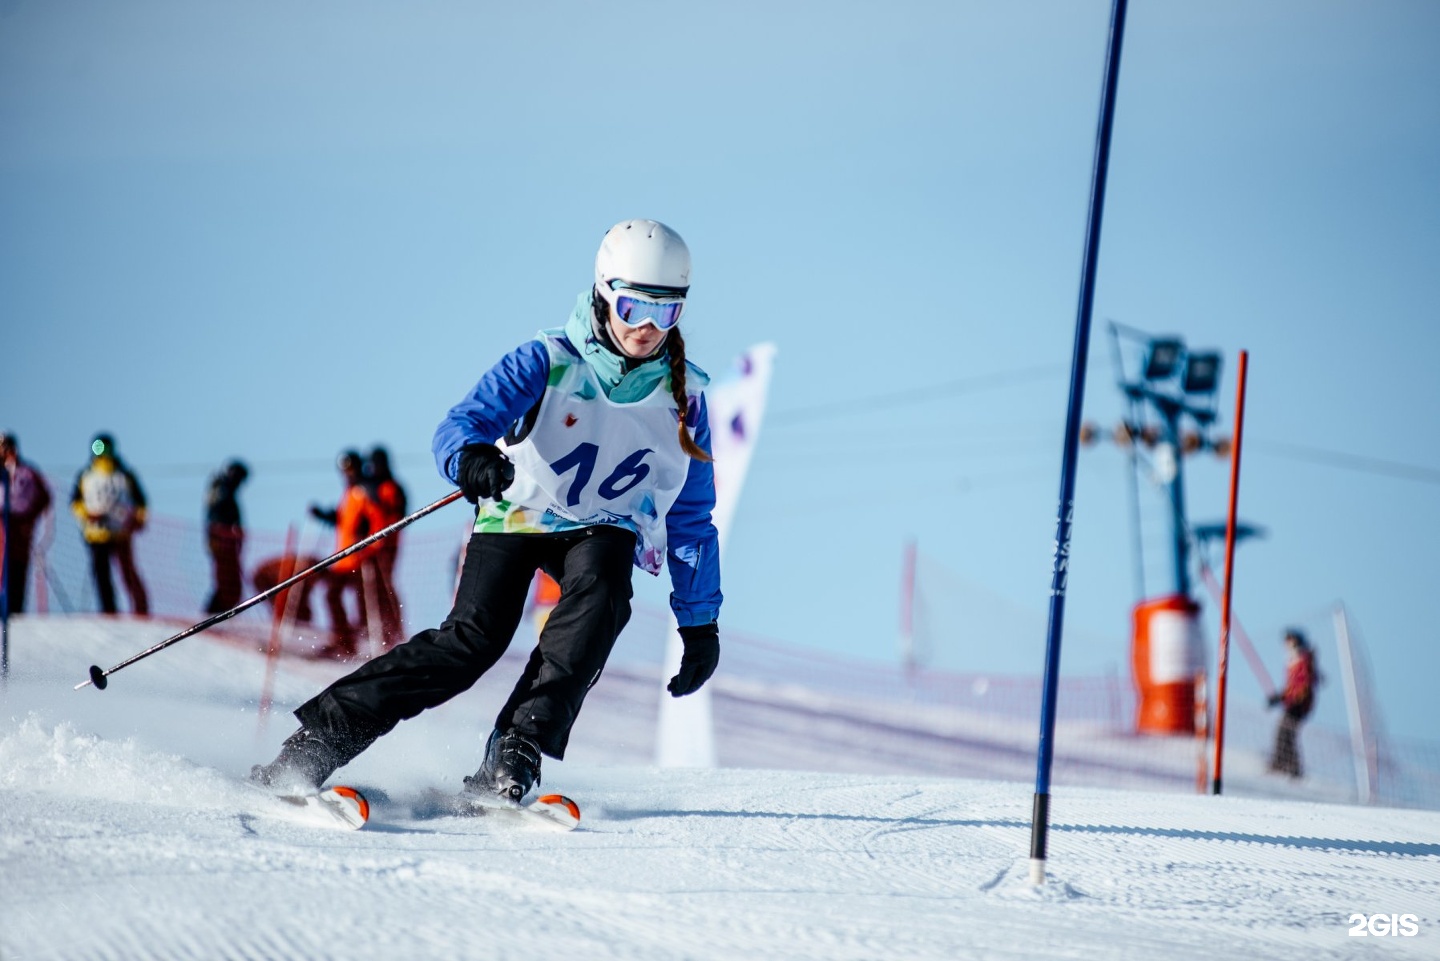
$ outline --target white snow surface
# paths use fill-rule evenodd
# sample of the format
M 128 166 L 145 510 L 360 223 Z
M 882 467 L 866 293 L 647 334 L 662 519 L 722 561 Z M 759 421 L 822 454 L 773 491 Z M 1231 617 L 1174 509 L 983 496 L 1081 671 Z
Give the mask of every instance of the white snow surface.
M 336 776 L 367 791 L 374 803 L 371 823 L 360 833 L 312 827 L 242 780 L 251 763 L 269 760 L 294 723 L 284 714 L 338 673 L 332 666 L 285 660 L 278 671 L 275 715 L 263 719 L 255 709 L 265 662 L 245 646 L 209 636 L 193 638 L 116 674 L 105 692 L 71 690 L 93 662 L 107 667 L 166 636 L 167 626 L 118 618 L 15 618 L 0 736 L 0 959 L 24 959 L 589 959 L 1135 959 L 1440 957 L 1440 816 L 1438 812 L 1057 786 L 1052 803 L 1047 883 L 1027 883 L 1032 786 L 1021 783 L 888 773 L 827 773 L 767 769 L 660 770 L 647 763 L 659 688 L 606 676 L 591 696 L 565 762 L 546 761 L 543 788 L 575 797 L 585 816 L 575 833 L 429 815 L 420 800 L 427 791 L 453 789 L 478 763 L 482 738 L 515 673 L 508 659 L 471 692 L 398 728 Z M 749 726 L 747 751 L 804 762 L 802 736 Z M 1414 914 L 1416 935 L 1350 936 L 1355 914 Z

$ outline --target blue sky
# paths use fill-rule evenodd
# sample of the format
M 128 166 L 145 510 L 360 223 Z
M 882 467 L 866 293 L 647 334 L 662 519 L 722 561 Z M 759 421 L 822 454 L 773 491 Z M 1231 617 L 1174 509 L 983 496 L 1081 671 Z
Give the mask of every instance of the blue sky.
M 0 419 L 41 467 L 68 477 L 96 429 L 112 430 L 162 512 L 195 515 L 207 471 L 238 454 L 256 468 L 243 500 L 252 526 L 278 530 L 336 489 L 332 458 L 342 447 L 387 443 L 417 504 L 445 493 L 427 458 L 432 428 L 496 357 L 569 311 L 606 226 L 633 215 L 666 220 L 690 241 L 696 269 L 686 337 L 692 358 L 717 373 L 753 342 L 778 344 L 770 413 L 726 557 L 726 625 L 835 651 L 894 660 L 900 557 L 910 537 L 962 580 L 1042 612 L 1048 592 L 1059 453 L 1109 3 L 766 3 L 305 3 L 0 1 L 0 306 L 6 348 Z M 1440 5 L 1430 2 L 1134 3 L 1121 74 L 1085 415 L 1111 425 L 1123 411 L 1103 332 L 1109 319 L 1227 353 L 1221 405 L 1229 421 L 1236 351 L 1252 356 L 1241 513 L 1270 532 L 1238 553 L 1236 609 L 1278 673 L 1280 628 L 1343 599 L 1364 632 L 1392 731 L 1431 735 L 1429 700 L 1440 665 L 1432 601 L 1440 523 L 1436 306 L 1440 287 Z M 1064 670 L 1086 674 L 1125 662 L 1134 579 L 1123 454 L 1097 446 L 1081 458 Z M 1045 638 L 969 627 L 935 661 L 959 669 L 1038 672 Z M 1192 520 L 1222 520 L 1228 467 L 1209 457 L 1187 467 Z

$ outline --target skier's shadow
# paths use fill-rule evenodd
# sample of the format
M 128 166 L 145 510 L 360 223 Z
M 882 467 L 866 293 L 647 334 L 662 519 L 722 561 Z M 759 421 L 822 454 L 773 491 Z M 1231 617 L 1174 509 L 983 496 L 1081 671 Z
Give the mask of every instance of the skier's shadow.
M 1127 835 L 1201 841 L 1221 841 L 1263 844 L 1309 850 L 1348 851 L 1418 857 L 1440 856 L 1440 843 L 1269 835 L 1249 833 L 1124 825 L 1082 824 L 1051 824 L 1051 831 L 1064 832 Z M 1031 822 L 1017 819 L 954 819 L 910 816 L 889 818 L 882 816 L 794 812 L 657 809 L 643 810 L 606 808 L 602 818 L 607 821 L 627 821 L 653 818 L 688 817 L 727 819 L 769 819 L 795 821 L 851 822 L 914 828 L 1012 828 L 1030 830 Z
M 1308 850 L 1347 851 L 1396 855 L 1414 857 L 1432 857 L 1440 855 L 1440 844 L 1434 843 L 1363 839 L 1347 839 L 1298 836 L 1281 836 L 1221 831 L 1205 831 L 1185 829 L 1113 825 L 1052 824 L 1052 830 L 1082 833 L 1115 834 L 1213 841 L 1220 841 L 1264 844 Z
M 1029 828 L 1029 822 L 1010 819 L 955 819 L 915 816 L 886 817 L 871 815 L 769 811 L 684 810 L 678 809 L 622 809 L 606 806 L 602 815 L 596 817 L 605 821 L 628 821 L 655 818 L 687 817 L 727 819 L 765 819 L 791 821 L 841 822 L 871 824 L 878 826 L 936 827 L 976 827 Z

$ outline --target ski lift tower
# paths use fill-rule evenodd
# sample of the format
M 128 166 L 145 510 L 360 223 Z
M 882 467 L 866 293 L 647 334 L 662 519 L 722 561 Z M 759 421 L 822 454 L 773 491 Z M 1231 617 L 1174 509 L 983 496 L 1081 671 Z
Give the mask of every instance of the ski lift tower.
M 1190 350 L 1178 336 L 1153 336 L 1112 323 L 1110 327 L 1115 356 L 1118 385 L 1128 402 L 1128 415 L 1111 436 L 1132 452 L 1132 466 L 1139 469 L 1134 455 L 1144 446 L 1153 479 L 1164 489 L 1169 506 L 1169 544 L 1172 562 L 1169 589 L 1160 594 L 1147 594 L 1142 564 L 1137 558 L 1139 599 L 1132 612 L 1132 667 L 1138 695 L 1137 732 L 1153 734 L 1194 734 L 1196 727 L 1196 682 L 1205 672 L 1198 603 L 1192 595 L 1190 528 L 1186 519 L 1183 458 L 1206 449 L 1226 454 L 1229 440 L 1213 438 L 1212 431 L 1218 416 L 1217 397 L 1222 355 L 1216 350 Z M 1138 374 L 1132 378 L 1127 374 L 1121 338 L 1128 340 L 1141 360 Z M 1132 496 L 1138 514 L 1138 491 Z M 1090 428 L 1091 440 L 1099 432 Z

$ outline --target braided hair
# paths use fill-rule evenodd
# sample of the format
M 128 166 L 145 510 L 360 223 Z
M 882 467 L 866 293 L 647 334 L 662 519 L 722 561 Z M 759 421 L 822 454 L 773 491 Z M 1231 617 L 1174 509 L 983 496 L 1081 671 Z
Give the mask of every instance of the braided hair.
M 676 402 L 679 414 L 678 425 L 679 442 L 685 453 L 695 460 L 708 462 L 713 459 L 692 438 L 686 424 L 689 411 L 689 398 L 686 391 L 686 373 L 685 346 L 678 325 L 669 331 L 668 344 L 670 375 L 672 397 Z

